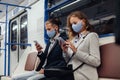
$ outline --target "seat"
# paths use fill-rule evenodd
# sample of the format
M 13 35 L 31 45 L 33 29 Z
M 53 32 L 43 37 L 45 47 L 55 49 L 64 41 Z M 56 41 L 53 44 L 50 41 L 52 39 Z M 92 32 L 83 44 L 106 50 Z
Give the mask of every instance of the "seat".
M 38 58 L 37 57 L 37 52 L 32 52 L 28 54 L 25 66 L 25 71 L 30 71 L 35 70 L 39 63 L 40 62 Z
M 28 59 L 22 59 L 24 60 L 20 62 L 23 64 L 22 65 L 23 65 L 24 72 L 29 71 L 35 70 L 38 65 L 40 61 L 37 56 L 38 53 L 36 52 L 31 52 L 25 55 L 22 55 L 27 57 L 23 57 Z M 2 75 L 1 80 L 12 80 L 11 77 L 12 76 L 3 76 Z M 21 66 L 19 67 L 21 68 L 16 69 L 20 71 L 19 69 L 21 69 L 22 72 L 22 70 Z M 26 60 L 25 65 L 23 62 L 25 60 Z M 21 64 L 18 64 L 20 65 L 21 65 Z M 18 67 L 18 66 L 17 65 L 17 67 Z M 14 72 L 14 74 L 15 74 L 15 73 Z
M 120 60 L 119 62 L 120 56 L 120 46 L 119 46 L 114 43 L 111 43 L 107 44 L 100 46 L 101 60 L 101 64 L 98 68 L 98 73 L 100 78 L 109 78 L 120 79 Z

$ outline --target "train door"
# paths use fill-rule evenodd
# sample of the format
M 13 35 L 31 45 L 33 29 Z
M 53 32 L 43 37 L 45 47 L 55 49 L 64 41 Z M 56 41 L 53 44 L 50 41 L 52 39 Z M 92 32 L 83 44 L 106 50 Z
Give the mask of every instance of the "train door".
M 19 61 L 22 55 L 26 49 L 27 47 L 28 46 L 24 45 L 28 43 L 28 36 L 27 32 L 28 34 L 27 27 L 27 13 L 22 13 L 24 14 L 20 15 L 14 19 L 10 21 L 10 44 L 11 42 L 10 51 L 10 55 L 11 59 L 10 63 L 12 64 L 11 67 L 11 71 L 14 71 L 15 67 L 17 66 L 17 64 Z

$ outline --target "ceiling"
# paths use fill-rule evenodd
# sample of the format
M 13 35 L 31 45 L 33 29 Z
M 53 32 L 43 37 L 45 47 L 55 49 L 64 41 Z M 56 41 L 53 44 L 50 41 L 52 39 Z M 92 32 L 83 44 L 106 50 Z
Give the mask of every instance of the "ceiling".
M 2 3 L 13 4 L 18 5 L 24 1 L 26 0 L 0 0 L 0 3 Z M 0 4 L 0 19 L 1 18 L 5 15 L 6 9 L 5 10 L 6 6 L 2 4 Z M 12 9 L 16 7 L 14 6 L 9 6 L 8 11 L 12 10 Z

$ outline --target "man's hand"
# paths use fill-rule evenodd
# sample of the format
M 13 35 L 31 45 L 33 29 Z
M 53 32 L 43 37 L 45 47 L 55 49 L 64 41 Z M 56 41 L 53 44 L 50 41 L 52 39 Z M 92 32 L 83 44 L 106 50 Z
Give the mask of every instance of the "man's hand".
M 42 69 L 38 72 L 41 74 L 44 74 L 44 69 Z
M 38 52 L 42 52 L 43 47 L 39 44 L 37 42 L 35 45 Z

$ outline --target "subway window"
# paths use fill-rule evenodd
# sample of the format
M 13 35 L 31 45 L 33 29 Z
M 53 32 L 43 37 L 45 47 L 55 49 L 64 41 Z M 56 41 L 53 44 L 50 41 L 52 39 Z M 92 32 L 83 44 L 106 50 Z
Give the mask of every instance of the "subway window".
M 20 43 L 23 44 L 27 44 L 28 42 L 28 36 L 27 23 L 27 14 L 23 15 L 20 19 Z M 26 49 L 28 47 L 25 45 L 20 45 L 21 50 L 22 49 Z
M 64 1 L 65 0 L 48 0 L 48 7 L 50 8 Z
M 18 26 L 17 21 L 13 21 L 11 24 L 11 43 L 17 43 L 17 32 Z M 11 45 L 11 50 L 14 51 L 17 49 L 17 46 L 14 44 Z

